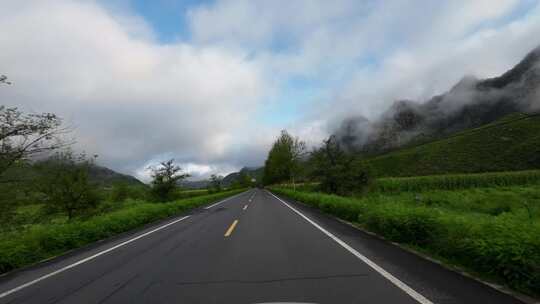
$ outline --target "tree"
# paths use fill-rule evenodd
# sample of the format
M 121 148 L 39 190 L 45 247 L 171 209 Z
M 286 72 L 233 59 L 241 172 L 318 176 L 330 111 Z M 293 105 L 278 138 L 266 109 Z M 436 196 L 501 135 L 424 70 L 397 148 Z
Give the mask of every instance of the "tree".
M 126 200 L 129 196 L 129 191 L 127 183 L 120 181 L 119 182 L 115 182 L 112 186 L 110 198 L 113 202 L 122 202 Z
M 209 189 L 210 192 L 220 192 L 222 188 L 222 183 L 223 177 L 215 174 L 212 174 L 210 178 Z
M 238 180 L 240 187 L 246 188 L 244 187 L 251 187 L 252 185 L 252 178 L 244 169 L 239 172 L 239 175 Z
M 264 184 L 269 184 L 286 181 L 291 181 L 295 186 L 295 182 L 300 174 L 301 168 L 301 163 L 306 153 L 306 147 L 305 142 L 301 141 L 298 137 L 293 137 L 285 130 L 283 130 L 278 138 L 274 143 L 268 155 L 265 165 L 263 180 Z
M 174 159 L 171 159 L 165 162 L 161 162 L 158 167 L 148 167 L 152 172 L 152 195 L 160 201 L 166 201 L 170 200 L 173 192 L 176 189 L 179 182 L 190 176 L 189 174 L 181 174 L 182 170 L 180 166 L 179 166 L 174 163 Z
M 15 107 L 9 108 L 0 105 L 0 178 L 5 171 L 18 162 L 33 158 L 43 153 L 55 150 L 70 144 L 62 140 L 62 136 L 70 131 L 61 126 L 62 120 L 54 114 L 50 113 L 36 114 L 25 114 Z
M 76 216 L 84 215 L 93 210 L 98 206 L 101 201 L 96 185 L 90 182 L 89 177 L 89 170 L 93 163 L 93 159 L 88 160 L 84 154 L 76 155 L 69 151 L 59 152 L 45 161 L 37 162 L 36 167 L 40 175 L 37 185 L 38 189 L 43 195 L 43 200 L 49 213 L 65 213 L 70 220 Z
M 319 186 L 322 191 L 342 195 L 347 195 L 361 191 L 370 183 L 370 177 L 365 165 L 359 157 L 345 152 L 337 139 L 334 135 L 323 141 L 322 146 L 311 153 L 310 161 L 312 169 L 311 176 L 320 182 Z

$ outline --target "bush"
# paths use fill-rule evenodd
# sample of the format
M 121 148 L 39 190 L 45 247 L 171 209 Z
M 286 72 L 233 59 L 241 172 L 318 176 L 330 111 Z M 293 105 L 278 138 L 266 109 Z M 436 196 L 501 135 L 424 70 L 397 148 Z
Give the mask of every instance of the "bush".
M 118 182 L 113 184 L 112 188 L 109 195 L 109 200 L 113 202 L 122 202 L 128 199 L 143 200 L 150 199 L 149 187 L 145 185 L 130 185 L 123 182 Z
M 189 198 L 206 195 L 210 194 L 214 194 L 205 189 L 198 189 L 190 190 L 176 189 L 171 195 L 172 198 L 176 200 L 181 199 Z
M 395 242 L 405 243 L 415 245 L 428 245 L 438 237 L 440 228 L 437 223 L 437 219 L 433 211 L 426 208 L 413 208 L 401 206 L 386 206 L 381 208 L 375 208 L 356 220 L 359 222 L 364 222 L 367 228 L 380 234 Z

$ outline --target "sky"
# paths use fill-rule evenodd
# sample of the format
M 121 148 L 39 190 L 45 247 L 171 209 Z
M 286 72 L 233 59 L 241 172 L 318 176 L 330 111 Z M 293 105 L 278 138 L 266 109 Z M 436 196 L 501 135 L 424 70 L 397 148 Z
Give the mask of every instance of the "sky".
M 188 0 L 50 0 L 0 0 L 0 73 L 8 76 L 13 85 L 0 88 L 0 104 L 18 107 L 31 113 L 52 112 L 62 117 L 65 124 L 73 128 L 76 149 L 99 155 L 97 163 L 148 181 L 148 166 L 173 157 L 195 179 L 205 178 L 214 173 L 224 175 L 246 166 L 262 166 L 274 138 L 283 128 L 314 146 L 332 133 L 344 118 L 359 115 L 374 119 L 397 99 L 409 99 L 421 102 L 433 95 L 443 93 L 467 74 L 481 78 L 497 76 L 510 68 L 540 43 L 540 0 L 363 1 L 357 0 L 222 0 L 210 1 Z

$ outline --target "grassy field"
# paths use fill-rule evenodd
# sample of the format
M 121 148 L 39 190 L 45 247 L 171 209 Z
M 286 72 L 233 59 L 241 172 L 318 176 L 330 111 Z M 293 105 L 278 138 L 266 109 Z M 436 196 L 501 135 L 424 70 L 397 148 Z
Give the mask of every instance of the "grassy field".
M 80 218 L 69 221 L 62 217 L 57 217 L 44 221 L 40 211 L 41 205 L 28 205 L 18 208 L 17 215 L 20 221 L 25 221 L 17 229 L 0 233 L 0 274 L 59 255 L 69 250 L 137 228 L 145 224 L 172 216 L 186 211 L 227 197 L 245 190 L 239 189 L 213 194 L 195 196 L 166 203 L 152 203 L 147 201 L 128 199 L 122 203 L 115 203 L 113 208 L 108 210 L 106 204 L 100 207 L 101 211 L 94 215 L 86 218 Z
M 391 177 L 414 176 L 459 173 L 474 173 L 540 169 L 540 115 L 513 114 L 503 119 L 484 126 L 459 133 L 447 138 L 416 146 L 410 147 L 386 154 L 368 159 L 368 163 L 377 177 Z
M 422 181 L 415 187 L 416 191 L 390 192 L 373 191 L 362 197 L 351 198 L 306 191 L 297 191 L 284 187 L 272 187 L 273 191 L 318 208 L 325 212 L 354 223 L 368 230 L 375 232 L 389 240 L 401 243 L 433 256 L 449 264 L 463 268 L 476 275 L 510 287 L 516 290 L 536 296 L 540 295 L 540 187 L 535 183 L 518 186 L 496 186 L 485 183 L 483 188 L 476 188 L 453 190 L 428 189 L 429 183 Z M 391 186 L 399 190 L 402 186 Z

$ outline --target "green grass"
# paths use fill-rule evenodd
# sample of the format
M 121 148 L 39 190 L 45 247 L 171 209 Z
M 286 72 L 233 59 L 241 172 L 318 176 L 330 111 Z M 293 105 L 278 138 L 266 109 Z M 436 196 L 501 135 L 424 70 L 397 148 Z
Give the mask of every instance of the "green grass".
M 514 114 L 493 123 L 477 128 L 458 133 L 447 138 L 416 146 L 406 148 L 368 159 L 368 163 L 377 177 L 392 177 L 415 176 L 457 173 L 474 173 L 540 169 L 540 115 Z
M 536 296 L 540 295 L 540 186 L 512 186 L 507 187 L 468 189 L 450 191 L 438 190 L 425 191 L 417 193 L 405 192 L 397 194 L 373 193 L 361 198 L 350 198 L 311 192 L 293 191 L 289 188 L 272 187 L 273 191 L 318 208 L 325 212 L 346 220 L 353 222 L 390 240 L 410 246 L 455 265 L 462 267 L 482 277 L 508 286 L 516 290 Z
M 122 208 L 85 219 L 79 219 L 68 221 L 51 222 L 31 225 L 23 230 L 0 234 L 0 274 L 59 255 L 69 250 L 137 228 L 145 224 L 176 215 L 199 206 L 213 202 L 238 193 L 245 190 L 232 190 L 226 192 L 189 198 L 166 203 L 150 203 L 145 201 L 127 200 Z M 34 213 L 36 207 L 27 206 L 27 210 L 18 210 L 18 212 L 30 214 Z
M 207 189 L 202 189 L 188 190 L 178 189 L 180 190 L 175 191 L 173 195 L 174 198 L 176 199 L 180 199 L 194 197 L 210 194 L 209 193 Z

